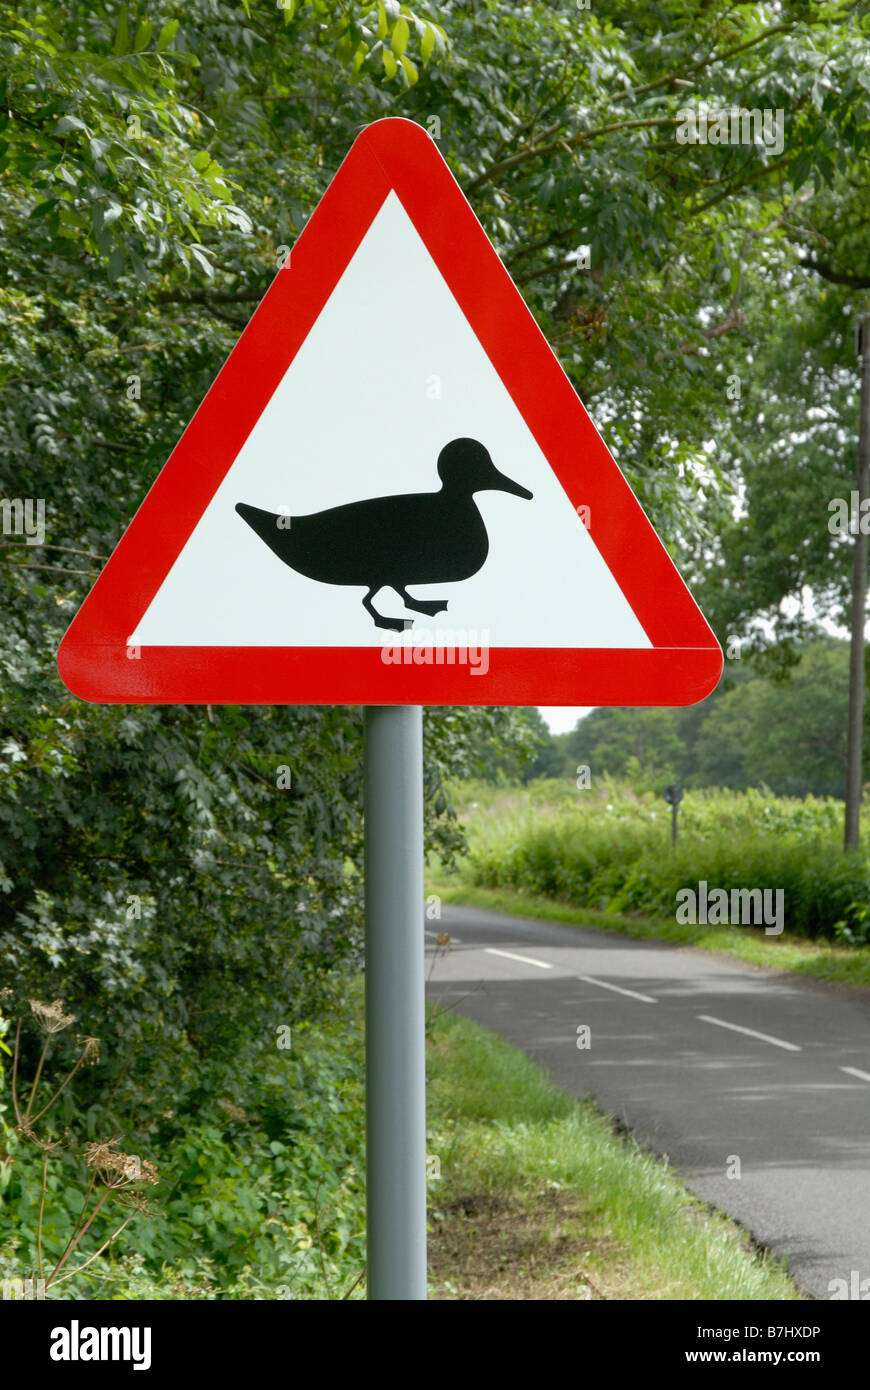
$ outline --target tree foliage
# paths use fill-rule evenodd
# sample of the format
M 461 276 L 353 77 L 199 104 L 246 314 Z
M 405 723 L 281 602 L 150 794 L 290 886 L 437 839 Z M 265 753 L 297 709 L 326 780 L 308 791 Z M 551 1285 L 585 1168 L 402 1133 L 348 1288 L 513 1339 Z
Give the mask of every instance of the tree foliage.
M 580 721 L 572 732 L 549 740 L 549 774 L 572 780 L 579 764 L 589 766 L 593 783 L 603 775 L 629 779 L 635 787 L 661 792 L 673 780 L 688 787 L 765 788 L 782 796 L 842 796 L 844 788 L 849 657 L 847 644 L 829 637 L 797 644 L 797 661 L 787 677 L 777 670 L 765 674 L 745 665 L 701 705 L 677 709 L 598 709 Z

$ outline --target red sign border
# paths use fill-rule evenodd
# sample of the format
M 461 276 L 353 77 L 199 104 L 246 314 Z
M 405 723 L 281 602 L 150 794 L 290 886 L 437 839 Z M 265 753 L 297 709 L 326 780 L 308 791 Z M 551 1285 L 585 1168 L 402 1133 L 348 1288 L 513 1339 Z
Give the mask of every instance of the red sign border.
M 366 128 L 358 137 L 64 637 L 57 656 L 61 678 L 74 695 L 98 703 L 683 705 L 701 700 L 715 687 L 723 666 L 719 645 L 434 143 L 423 127 L 403 118 L 386 118 Z M 394 190 L 575 509 L 589 507 L 594 541 L 653 645 L 651 649 L 492 648 L 485 663 L 440 664 L 388 663 L 381 647 L 127 647 L 127 642 L 277 387 L 390 191 Z

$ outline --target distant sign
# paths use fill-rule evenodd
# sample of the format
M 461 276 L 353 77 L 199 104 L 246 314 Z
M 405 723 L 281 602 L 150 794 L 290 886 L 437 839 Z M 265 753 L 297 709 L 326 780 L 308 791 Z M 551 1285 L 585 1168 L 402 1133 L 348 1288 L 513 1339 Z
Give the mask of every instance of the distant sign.
M 594 704 L 687 704 L 707 696 L 720 677 L 722 658 L 717 642 L 426 130 L 411 121 L 390 118 L 373 124 L 359 136 L 68 631 L 57 656 L 62 679 L 74 693 L 90 701 L 127 703 Z

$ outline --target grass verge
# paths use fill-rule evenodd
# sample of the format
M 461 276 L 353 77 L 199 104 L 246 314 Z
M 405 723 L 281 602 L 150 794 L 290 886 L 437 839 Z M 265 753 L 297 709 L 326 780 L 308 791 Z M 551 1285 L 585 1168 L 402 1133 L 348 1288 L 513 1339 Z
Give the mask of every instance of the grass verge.
M 452 881 L 427 882 L 426 893 L 439 895 L 442 900 L 504 913 L 617 932 L 625 935 L 694 946 L 720 955 L 727 955 L 761 966 L 788 971 L 794 974 L 854 987 L 870 987 L 870 946 L 840 946 L 827 940 L 765 936 L 758 929 L 678 923 L 672 918 L 620 914 L 589 908 L 573 907 L 542 896 L 508 888 L 492 889 L 473 886 L 463 881 Z
M 470 1021 L 446 1012 L 430 1016 L 427 1069 L 429 1074 L 428 1149 L 441 1163 L 441 1177 L 429 1184 L 430 1297 L 443 1300 L 703 1300 L 795 1300 L 803 1297 L 777 1260 L 755 1247 L 742 1229 L 689 1194 L 667 1164 L 641 1149 L 633 1139 L 619 1136 L 591 1103 L 578 1101 L 551 1085 L 544 1073 L 519 1050 Z

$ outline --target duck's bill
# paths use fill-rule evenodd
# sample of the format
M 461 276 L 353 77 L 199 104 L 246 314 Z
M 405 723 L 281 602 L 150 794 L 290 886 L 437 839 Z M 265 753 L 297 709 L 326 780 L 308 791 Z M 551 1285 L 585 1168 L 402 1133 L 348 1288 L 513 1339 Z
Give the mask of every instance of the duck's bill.
M 492 484 L 493 488 L 512 494 L 530 501 L 533 497 L 533 493 L 519 484 L 515 482 L 496 469 L 497 482 Z
M 235 510 L 259 537 L 274 549 L 274 543 L 281 543 L 285 541 L 290 528 L 290 518 L 243 503 L 235 503 Z

